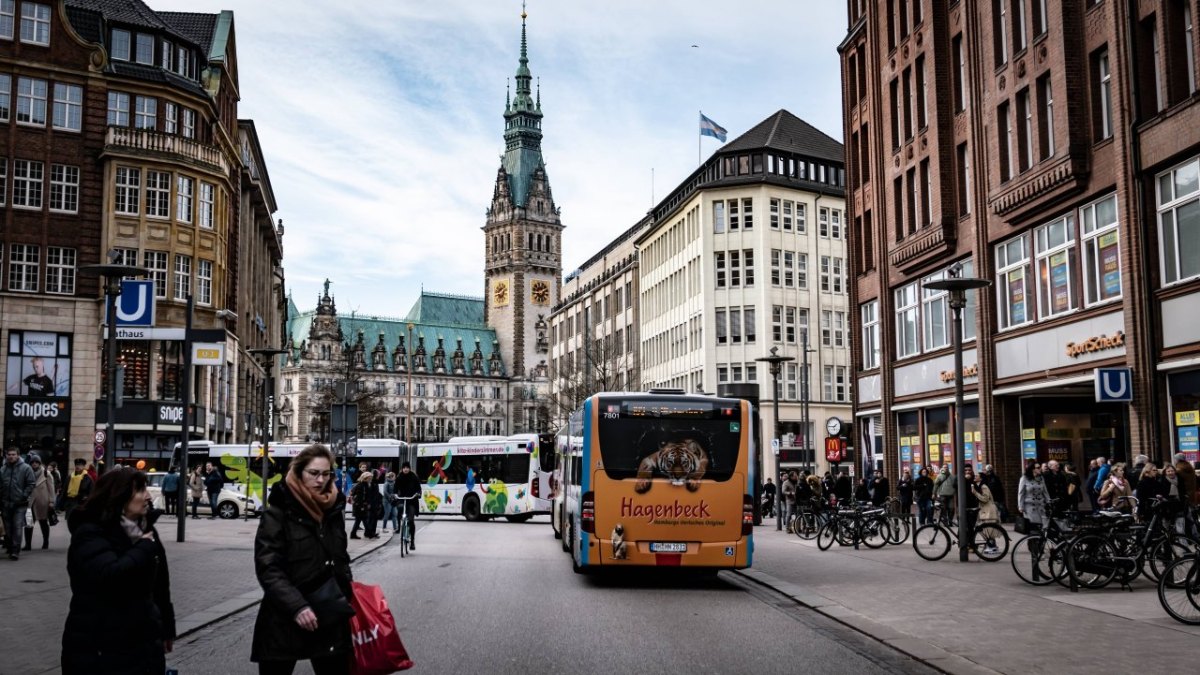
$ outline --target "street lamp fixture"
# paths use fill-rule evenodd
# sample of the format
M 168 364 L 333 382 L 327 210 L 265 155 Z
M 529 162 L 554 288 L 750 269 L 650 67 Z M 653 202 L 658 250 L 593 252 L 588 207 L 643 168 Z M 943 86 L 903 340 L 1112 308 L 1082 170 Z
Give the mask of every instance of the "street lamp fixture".
M 114 250 L 109 253 L 109 263 L 80 266 L 80 272 L 95 273 L 104 280 L 104 293 L 106 300 L 106 369 L 107 386 L 106 397 L 106 421 L 105 450 L 116 447 L 115 428 L 117 377 L 116 360 L 117 356 L 116 317 L 117 298 L 121 295 L 121 279 L 129 277 L 146 277 L 151 273 L 147 268 L 130 265 L 117 264 L 120 254 Z M 96 458 L 96 471 L 101 474 L 105 465 L 100 461 L 104 455 Z
M 263 419 L 260 426 L 263 457 L 263 464 L 261 488 L 262 502 L 259 508 L 265 508 L 267 502 L 270 468 L 269 444 L 273 433 L 272 425 L 274 417 L 272 399 L 275 389 L 273 376 L 272 372 L 276 356 L 287 353 L 287 350 L 267 347 L 247 350 L 250 355 L 261 358 L 261 365 L 265 372 L 264 390 L 264 408 Z
M 794 357 L 778 355 L 778 347 L 771 347 L 769 356 L 757 358 L 756 361 L 766 362 L 769 366 L 769 371 L 772 377 L 773 387 L 773 437 L 777 443 L 781 436 L 781 428 L 779 410 L 780 387 L 779 378 L 782 363 L 794 361 Z M 761 486 L 757 484 L 753 486 L 755 496 L 754 509 L 756 524 L 761 524 Z M 757 469 L 758 481 L 764 481 L 763 470 L 763 463 L 760 450 Z M 777 508 L 776 515 L 777 530 L 782 530 L 783 519 Z M 777 488 L 776 494 L 777 501 L 781 495 L 781 489 Z
M 962 311 L 968 305 L 966 292 L 991 287 L 991 281 L 986 279 L 959 277 L 962 268 L 956 264 L 951 270 L 948 278 L 931 281 L 924 284 L 925 289 L 947 291 L 949 295 L 949 305 L 953 313 L 953 329 L 955 404 L 952 434 L 955 469 L 957 474 L 956 507 L 958 513 L 959 549 L 960 562 L 968 561 L 968 547 L 973 539 L 972 535 L 967 529 L 966 492 L 971 487 L 966 484 L 966 466 L 962 433 L 961 414 L 963 406 L 963 357 L 962 334 Z

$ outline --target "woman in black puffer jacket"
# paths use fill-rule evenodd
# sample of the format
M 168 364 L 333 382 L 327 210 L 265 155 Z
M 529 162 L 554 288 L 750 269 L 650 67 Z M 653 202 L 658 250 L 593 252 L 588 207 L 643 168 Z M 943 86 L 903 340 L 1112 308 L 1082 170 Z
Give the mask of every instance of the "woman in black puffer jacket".
M 353 656 L 348 616 L 328 612 L 330 587 L 324 584 L 332 578 L 341 594 L 348 600 L 352 594 L 350 562 L 345 524 L 345 499 L 334 487 L 332 472 L 334 457 L 326 446 L 313 445 L 306 448 L 293 459 L 283 482 L 272 489 L 255 538 L 255 561 L 257 577 L 264 592 L 253 634 L 251 660 L 258 663 L 261 675 L 291 674 L 298 660 L 310 660 L 316 675 L 341 675 L 348 673 Z
M 165 653 L 172 650 L 175 633 L 175 620 L 165 551 L 154 528 L 145 473 L 117 468 L 105 473 L 97 482 L 88 500 L 71 512 L 67 523 L 72 536 L 66 560 L 72 595 L 64 630 L 61 663 L 63 675 L 161 675 L 166 670 Z

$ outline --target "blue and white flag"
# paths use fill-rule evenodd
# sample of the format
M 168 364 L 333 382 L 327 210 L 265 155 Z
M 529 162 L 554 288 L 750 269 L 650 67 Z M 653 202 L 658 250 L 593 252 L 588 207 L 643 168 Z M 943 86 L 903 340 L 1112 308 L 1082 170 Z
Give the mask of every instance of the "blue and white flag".
M 722 142 L 725 142 L 727 138 L 727 130 L 712 120 L 700 113 L 700 135 L 703 136 L 705 135 L 713 137 Z

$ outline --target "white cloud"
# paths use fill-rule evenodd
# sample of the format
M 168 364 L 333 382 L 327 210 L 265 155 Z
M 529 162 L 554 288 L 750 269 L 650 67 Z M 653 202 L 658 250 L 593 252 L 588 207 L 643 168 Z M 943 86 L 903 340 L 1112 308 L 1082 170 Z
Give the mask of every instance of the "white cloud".
M 420 288 L 481 296 L 484 221 L 503 147 L 504 85 L 516 70 L 520 32 L 518 0 L 401 0 L 391 3 L 235 0 L 149 0 L 154 10 L 235 12 L 241 97 L 239 116 L 255 119 L 286 231 L 284 243 L 288 284 L 301 308 L 310 307 L 324 278 L 332 278 L 340 306 L 382 315 L 402 315 L 415 300 Z M 697 110 L 728 128 L 732 138 L 784 107 L 835 138 L 841 138 L 839 67 L 836 49 L 846 30 L 843 4 L 816 1 L 606 0 L 596 3 L 530 0 L 528 26 L 530 69 L 541 80 L 544 121 L 543 155 L 565 226 L 563 268 L 569 272 L 643 215 L 651 207 L 651 168 L 654 172 L 654 198 L 661 199 L 697 166 Z M 720 146 L 706 137 L 701 146 L 705 157 Z

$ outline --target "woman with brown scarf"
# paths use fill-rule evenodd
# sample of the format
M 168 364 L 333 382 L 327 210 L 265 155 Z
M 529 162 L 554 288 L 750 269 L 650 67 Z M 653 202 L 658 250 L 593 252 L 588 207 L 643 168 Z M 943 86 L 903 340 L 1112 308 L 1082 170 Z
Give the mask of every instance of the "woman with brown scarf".
M 298 660 L 310 660 L 315 675 L 341 675 L 349 672 L 353 656 L 348 616 L 331 608 L 341 604 L 338 592 L 347 600 L 351 597 L 351 574 L 345 527 L 345 498 L 334 488 L 333 473 L 334 458 L 328 447 L 312 444 L 294 458 L 283 483 L 273 487 L 255 539 L 256 573 L 264 592 L 253 634 L 251 661 L 258 663 L 260 675 L 291 674 Z

